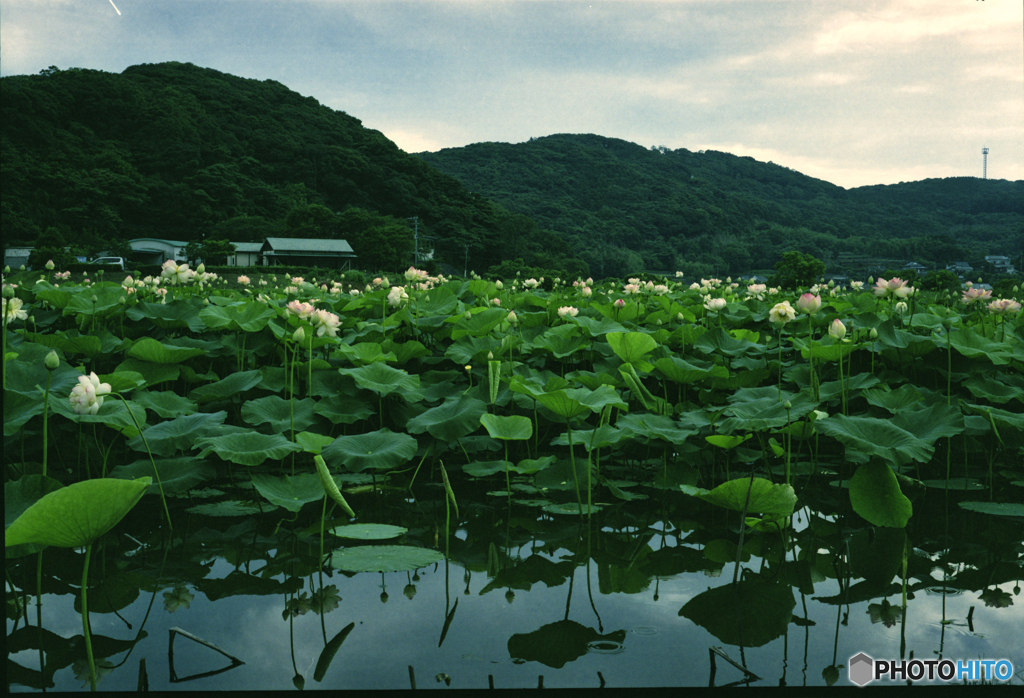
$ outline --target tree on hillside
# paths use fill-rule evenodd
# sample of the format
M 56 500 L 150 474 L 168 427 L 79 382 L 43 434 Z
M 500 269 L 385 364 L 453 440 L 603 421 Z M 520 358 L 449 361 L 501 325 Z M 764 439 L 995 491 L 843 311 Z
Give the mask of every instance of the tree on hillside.
M 226 265 L 227 257 L 235 253 L 236 247 L 232 242 L 220 239 L 204 239 L 206 240 L 189 242 L 185 248 L 185 254 L 190 262 L 201 262 L 208 265 Z
M 781 260 L 775 265 L 776 271 L 769 279 L 769 285 L 785 288 L 794 288 L 811 286 L 818 281 L 825 269 L 825 263 L 810 255 L 795 251 L 783 253 Z

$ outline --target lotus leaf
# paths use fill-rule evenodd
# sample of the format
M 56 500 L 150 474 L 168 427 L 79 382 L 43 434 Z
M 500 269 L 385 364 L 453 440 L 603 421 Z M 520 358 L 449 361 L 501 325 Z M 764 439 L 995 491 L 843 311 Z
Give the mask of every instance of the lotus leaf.
M 197 439 L 193 445 L 193 449 L 201 449 L 199 457 L 206 457 L 211 451 L 217 454 L 221 459 L 241 465 L 250 466 L 258 465 L 267 460 L 282 460 L 287 454 L 303 450 L 300 446 L 288 440 L 280 434 L 267 435 L 243 430 L 244 431 L 214 436 L 208 436 Z
M 895 475 L 889 466 L 878 463 L 866 463 L 859 467 L 850 480 L 849 487 L 851 505 L 856 513 L 873 525 L 897 528 L 905 527 L 912 514 L 912 504 L 902 493 Z
M 334 467 L 341 466 L 353 472 L 361 472 L 365 470 L 385 470 L 398 467 L 409 461 L 415 454 L 418 447 L 415 439 L 407 434 L 393 432 L 388 428 L 364 434 L 343 436 L 336 438 L 333 443 L 324 447 L 321 452 L 324 460 Z
M 350 524 L 333 528 L 330 533 L 342 538 L 360 540 L 384 540 L 398 537 L 407 533 L 409 529 L 399 526 L 384 524 L 367 523 L 369 524 Z
M 430 549 L 409 546 L 387 545 L 375 545 L 349 548 L 334 553 L 331 558 L 331 564 L 334 568 L 352 572 L 388 572 L 409 571 L 444 561 L 444 556 L 440 553 Z

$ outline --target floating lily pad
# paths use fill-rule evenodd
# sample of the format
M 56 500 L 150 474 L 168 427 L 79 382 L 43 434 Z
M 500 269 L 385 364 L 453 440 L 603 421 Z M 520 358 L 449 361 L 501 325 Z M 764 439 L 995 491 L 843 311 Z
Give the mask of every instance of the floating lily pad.
M 403 527 L 385 524 L 352 524 L 348 525 L 335 527 L 330 532 L 339 537 L 348 539 L 365 540 L 383 540 L 397 537 L 406 533 L 408 529 Z
M 1016 503 L 982 502 L 971 501 L 969 502 L 960 502 L 959 507 L 979 513 L 1000 516 L 1004 516 L 1018 518 L 1024 518 L 1024 504 Z
M 588 505 L 584 504 L 581 506 L 575 503 L 571 503 L 551 504 L 543 507 L 543 511 L 553 514 L 574 515 L 579 515 L 587 513 L 589 505 L 589 512 L 592 513 L 599 511 L 603 508 L 601 505 L 593 504 Z
M 445 557 L 440 553 L 430 549 L 408 546 L 386 545 L 382 546 L 363 546 L 350 548 L 334 553 L 331 558 L 331 565 L 338 569 L 353 572 L 388 572 L 409 571 L 428 566 L 443 561 Z
M 247 516 L 257 515 L 261 513 L 260 507 L 254 503 L 237 501 L 226 501 L 222 502 L 199 504 L 188 508 L 186 512 L 200 515 L 224 517 Z M 272 508 L 273 505 L 265 505 L 267 509 Z

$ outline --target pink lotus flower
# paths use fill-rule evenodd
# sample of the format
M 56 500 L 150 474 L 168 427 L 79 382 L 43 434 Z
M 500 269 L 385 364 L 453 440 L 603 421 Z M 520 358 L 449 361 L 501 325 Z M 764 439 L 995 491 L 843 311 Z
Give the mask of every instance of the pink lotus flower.
M 498 306 L 502 305 L 501 304 L 501 299 L 499 298 L 494 298 L 490 301 L 493 305 Z
M 615 300 L 614 305 L 616 309 L 620 309 L 624 307 L 625 306 L 625 302 L 622 298 Z
M 813 314 L 819 310 L 822 304 L 820 296 L 809 293 L 805 293 L 797 300 L 797 308 L 802 312 L 808 314 Z
M 249 277 L 244 275 L 237 276 L 237 283 L 243 286 L 248 286 L 251 282 Z
M 428 278 L 428 273 L 424 270 L 419 270 L 412 266 L 411 265 L 404 275 L 407 281 L 411 281 L 418 282 L 423 281 Z
M 306 319 L 310 318 L 316 309 L 312 304 L 293 300 L 287 304 L 286 308 L 288 312 L 302 319 Z
M 994 314 L 1000 315 L 1009 314 L 1016 314 L 1021 310 L 1022 304 L 1012 299 L 999 299 L 992 302 L 988 305 L 989 310 Z
M 900 298 L 905 298 L 914 291 L 907 285 L 907 282 L 895 277 L 887 281 L 881 278 L 876 281 L 873 290 L 876 295 L 880 297 L 887 297 L 895 295 Z
M 557 312 L 560 318 L 563 318 L 567 316 L 574 317 L 578 315 L 578 309 L 574 307 L 568 306 L 560 307 Z
M 983 301 L 991 299 L 991 290 L 970 287 L 964 291 L 962 298 L 962 303 L 966 305 L 971 305 L 978 301 Z
M 340 323 L 340 317 L 324 309 L 318 309 L 313 311 L 310 319 L 315 323 L 317 336 L 321 338 L 325 334 L 331 337 L 336 337 Z
M 723 298 L 710 298 L 710 297 L 705 300 L 704 305 L 709 311 L 717 312 L 725 308 L 728 302 Z

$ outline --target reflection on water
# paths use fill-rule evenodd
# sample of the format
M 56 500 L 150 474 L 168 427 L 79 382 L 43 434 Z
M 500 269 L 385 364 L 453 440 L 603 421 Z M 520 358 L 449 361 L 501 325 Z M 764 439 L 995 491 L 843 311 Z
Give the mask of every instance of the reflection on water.
M 449 685 L 453 688 L 699 686 L 720 685 L 744 681 L 757 686 L 845 684 L 844 664 L 861 650 L 874 657 L 1006 658 L 1024 668 L 1019 636 L 1024 617 L 1019 595 L 1019 527 L 1011 521 L 951 509 L 915 517 L 906 534 L 916 550 L 908 560 L 907 611 L 902 608 L 903 531 L 869 530 L 835 515 L 803 509 L 786 535 L 747 532 L 738 582 L 732 583 L 738 537 L 736 517 L 678 493 L 654 492 L 649 499 L 610 506 L 584 521 L 468 492 L 460 497 L 461 519 L 449 542 L 449 560 L 411 571 L 355 574 L 320 565 L 319 510 L 290 515 L 211 517 L 177 510 L 173 544 L 166 544 L 141 514 L 104 540 L 92 553 L 96 572 L 89 594 L 93 643 L 105 690 L 135 690 L 144 679 L 150 690 L 407 689 Z M 8 688 L 81 690 L 84 653 L 76 602 L 83 556 L 54 548 L 44 554 L 42 630 L 36 627 L 34 596 L 20 609 L 8 594 Z M 425 487 L 427 496 L 411 500 L 407 493 L 369 492 L 350 498 L 363 520 L 407 527 L 400 544 L 444 550 L 444 492 Z M 18 589 L 35 589 L 35 555 L 7 562 Z M 327 537 L 325 558 L 340 547 L 365 543 Z M 965 540 L 950 543 L 943 536 L 947 526 L 964 531 Z

